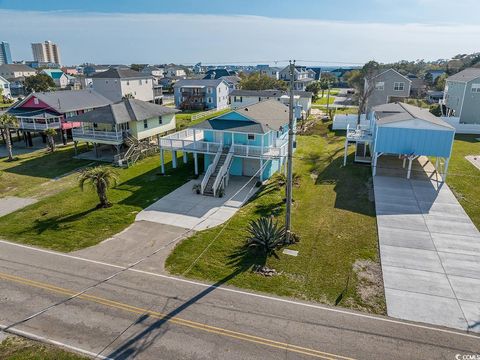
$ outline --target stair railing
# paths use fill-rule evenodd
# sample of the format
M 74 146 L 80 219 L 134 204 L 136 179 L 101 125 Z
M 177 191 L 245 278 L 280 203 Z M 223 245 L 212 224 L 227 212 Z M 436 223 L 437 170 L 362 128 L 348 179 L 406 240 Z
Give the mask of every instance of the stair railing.
M 213 161 L 209 166 L 201 183 L 201 194 L 203 194 L 207 184 L 210 177 L 214 171 L 217 165 L 219 160 L 222 153 L 222 148 L 220 145 L 219 149 L 216 154 Z
M 234 152 L 233 146 L 230 148 L 224 163 L 221 167 L 214 182 L 213 187 L 214 196 L 216 196 L 219 189 L 225 176 L 229 173 L 230 168 Z M 228 184 L 224 184 L 225 187 Z

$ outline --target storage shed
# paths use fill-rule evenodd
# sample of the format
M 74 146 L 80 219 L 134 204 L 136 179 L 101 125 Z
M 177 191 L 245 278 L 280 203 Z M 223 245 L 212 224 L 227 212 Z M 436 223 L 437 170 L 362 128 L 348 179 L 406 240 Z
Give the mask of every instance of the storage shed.
M 396 154 L 404 158 L 404 166 L 407 159 L 408 167 L 407 178 L 410 178 L 412 163 L 419 156 L 436 157 L 435 165 L 436 170 L 442 174 L 443 182 L 445 180 L 451 155 L 455 132 L 455 128 L 432 114 L 428 110 L 402 103 L 390 103 L 373 108 L 373 115 L 371 119 L 371 129 L 372 140 L 370 146 L 372 157 L 373 175 L 376 174 L 377 159 L 384 154 Z

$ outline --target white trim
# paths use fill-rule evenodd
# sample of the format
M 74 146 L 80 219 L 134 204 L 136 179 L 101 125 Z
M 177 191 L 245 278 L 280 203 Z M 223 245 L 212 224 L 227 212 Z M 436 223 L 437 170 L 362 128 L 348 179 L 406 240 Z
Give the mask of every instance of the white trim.
M 130 268 L 100 261 L 92 260 L 67 254 L 57 252 L 9 242 L 0 239 L 0 243 L 18 247 L 68 258 L 87 262 L 118 269 L 126 269 L 130 271 L 147 275 L 185 283 L 205 288 L 214 288 L 223 291 L 275 301 L 283 303 L 313 308 L 326 311 L 384 322 L 424 329 L 455 335 L 477 339 L 480 339 L 479 335 L 475 335 L 463 332 L 407 322 L 390 318 L 356 312 L 345 309 L 331 308 L 326 306 L 306 303 L 277 297 L 259 294 L 211 284 L 198 282 L 172 276 Z
M 458 117 L 461 119 L 462 111 L 463 113 L 463 108 L 465 100 L 466 92 L 468 84 L 469 83 L 465 83 L 463 97 L 462 96 L 462 101 Z

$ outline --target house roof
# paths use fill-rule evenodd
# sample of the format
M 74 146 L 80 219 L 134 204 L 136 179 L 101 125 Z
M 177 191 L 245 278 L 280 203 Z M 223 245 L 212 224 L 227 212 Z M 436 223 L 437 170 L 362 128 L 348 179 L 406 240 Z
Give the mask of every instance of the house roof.
M 219 78 L 228 82 L 233 83 L 235 84 L 240 82 L 241 78 L 235 75 L 231 75 L 227 76 L 223 76 Z
M 398 71 L 392 68 L 382 71 L 380 71 L 375 75 L 371 78 L 373 79 L 377 78 L 377 77 L 386 73 L 392 71 L 406 79 L 407 81 L 411 82 L 412 80 L 398 72 Z
M 151 76 L 147 74 L 141 73 L 128 68 L 110 68 L 108 70 L 91 75 L 91 78 L 95 78 L 95 79 L 99 78 L 110 79 L 114 78 L 118 79 L 141 78 L 150 78 Z
M 54 79 L 59 79 L 64 74 L 62 70 L 58 69 L 44 69 L 46 70 L 41 71 Z
M 210 119 L 196 125 L 195 128 L 212 130 L 229 131 L 233 132 L 254 133 L 258 133 L 262 134 L 265 133 L 264 129 L 261 124 L 250 121 L 234 120 Z
M 67 90 L 63 91 L 41 92 L 30 94 L 22 101 L 14 107 L 19 108 L 32 97 L 35 97 L 50 106 L 50 108 L 60 113 L 64 113 L 74 111 L 99 107 L 112 103 L 110 100 L 92 90 Z
M 7 83 L 9 83 L 9 81 L 3 77 L 1 75 L 0 78 L 0 82 Z
M 44 119 L 55 118 L 60 117 L 57 112 L 47 109 L 41 109 L 35 110 L 29 109 L 13 108 L 8 109 L 8 113 L 14 116 L 19 117 L 26 117 L 38 119 L 40 118 Z
M 458 73 L 447 78 L 447 81 L 466 82 L 480 78 L 480 68 L 468 68 Z
M 215 87 L 219 85 L 221 83 L 225 81 L 221 79 L 183 79 L 178 81 L 177 81 L 173 87 L 176 88 L 186 86 L 211 86 Z
M 35 72 L 35 69 L 23 64 L 3 64 L 1 65 L 0 66 L 0 72 L 11 72 L 9 73 L 16 72 Z
M 388 104 L 380 105 L 373 108 L 376 118 L 376 123 L 381 126 L 381 125 L 405 121 L 415 120 L 416 119 L 425 121 L 432 124 L 446 128 L 453 129 L 455 128 L 440 118 L 434 115 L 427 110 L 411 105 L 403 103 L 390 103 Z
M 204 77 L 204 79 L 211 79 L 213 74 L 214 76 L 215 74 L 214 79 L 218 79 L 222 77 L 235 75 L 235 73 L 236 72 L 225 69 L 212 69 L 207 71 Z
M 279 90 L 234 90 L 229 94 L 232 96 L 244 96 L 267 97 L 280 97 L 285 95 L 289 95 L 287 91 Z M 294 95 L 302 97 L 311 98 L 313 94 L 312 92 L 302 91 L 294 91 Z
M 120 124 L 132 121 L 141 121 L 152 118 L 175 113 L 179 111 L 175 109 L 135 99 L 126 99 L 119 102 L 100 107 L 88 112 L 66 119 L 70 122 L 84 122 L 97 123 Z

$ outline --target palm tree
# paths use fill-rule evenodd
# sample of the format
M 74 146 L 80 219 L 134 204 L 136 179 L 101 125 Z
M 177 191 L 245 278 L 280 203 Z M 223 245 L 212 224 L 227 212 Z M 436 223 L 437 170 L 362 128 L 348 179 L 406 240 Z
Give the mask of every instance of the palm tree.
M 285 244 L 285 229 L 283 226 L 279 226 L 278 223 L 273 221 L 273 217 L 263 217 L 256 220 L 251 221 L 248 231 L 250 236 L 247 241 L 247 246 L 257 248 L 261 250 L 265 256 L 276 255 L 275 251 L 283 245 Z
M 50 149 L 51 153 L 55 151 L 55 142 L 54 138 L 57 134 L 57 131 L 53 128 L 48 128 L 45 132 L 46 137 L 47 135 L 48 141 L 48 145 Z
M 107 198 L 107 189 L 118 182 L 118 173 L 112 168 L 108 166 L 99 166 L 91 168 L 87 168 L 81 171 L 78 179 L 80 187 L 83 191 L 85 183 L 89 183 L 95 188 L 100 201 L 96 208 L 106 208 L 111 206 Z
M 11 144 L 10 128 L 18 127 L 18 122 L 17 118 L 9 114 L 6 113 L 0 116 L 0 125 L 5 135 L 5 141 L 8 153 L 8 157 L 9 161 L 13 161 L 12 142 Z

